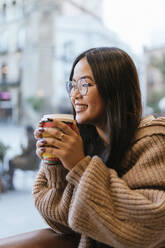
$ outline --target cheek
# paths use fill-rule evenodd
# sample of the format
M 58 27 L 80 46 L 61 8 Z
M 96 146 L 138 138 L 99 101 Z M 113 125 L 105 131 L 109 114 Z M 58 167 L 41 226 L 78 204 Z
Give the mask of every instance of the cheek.
M 92 118 L 92 115 L 94 118 L 94 116 L 98 118 L 100 118 L 104 115 L 105 111 L 105 106 L 103 102 L 102 101 L 94 100 L 90 102 L 89 107 L 89 112 Z
M 89 103 L 89 107 L 90 105 L 93 109 L 98 110 L 103 110 L 105 106 L 104 102 L 103 101 L 100 97 L 101 96 L 97 96 L 94 98 L 90 99 Z

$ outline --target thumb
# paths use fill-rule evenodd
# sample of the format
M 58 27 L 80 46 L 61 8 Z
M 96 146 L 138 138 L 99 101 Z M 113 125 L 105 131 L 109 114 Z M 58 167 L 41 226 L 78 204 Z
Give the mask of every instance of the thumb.
M 73 124 L 73 129 L 76 133 L 80 135 L 80 134 L 76 121 L 74 119 Z

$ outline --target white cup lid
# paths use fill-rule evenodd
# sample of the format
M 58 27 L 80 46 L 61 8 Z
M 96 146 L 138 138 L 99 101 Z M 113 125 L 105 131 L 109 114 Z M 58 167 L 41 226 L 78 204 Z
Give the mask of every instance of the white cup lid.
M 71 114 L 47 114 L 43 116 L 42 120 L 49 119 L 47 118 L 54 119 L 58 119 L 60 121 L 72 122 L 74 120 L 74 116 Z

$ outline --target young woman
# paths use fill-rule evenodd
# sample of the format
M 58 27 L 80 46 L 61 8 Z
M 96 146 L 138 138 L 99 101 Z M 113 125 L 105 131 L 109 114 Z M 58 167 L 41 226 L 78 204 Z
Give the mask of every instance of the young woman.
M 37 140 L 37 154 L 42 160 L 42 153 L 46 151 L 55 155 L 60 158 L 62 165 L 52 166 L 43 163 L 35 182 L 33 192 L 36 206 L 47 223 L 58 233 L 80 233 L 79 248 L 103 247 L 126 248 L 156 248 L 165 247 L 165 118 L 156 119 L 152 116 L 142 118 L 141 96 L 138 77 L 135 65 L 127 53 L 117 48 L 102 47 L 88 50 L 79 55 L 74 62 L 67 87 L 68 92 L 73 105 L 75 120 L 73 130 L 64 123 L 54 120 L 54 126 L 60 129 L 48 128 L 42 128 L 42 122 L 35 131 L 35 136 Z M 49 132 L 54 138 L 42 138 L 43 131 Z

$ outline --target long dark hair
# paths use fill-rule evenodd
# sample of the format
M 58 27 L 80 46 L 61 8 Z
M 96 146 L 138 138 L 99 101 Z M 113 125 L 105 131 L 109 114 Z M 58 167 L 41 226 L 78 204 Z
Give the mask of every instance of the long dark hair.
M 138 76 L 135 64 L 129 55 L 121 49 L 113 47 L 100 47 L 90 49 L 80 54 L 75 60 L 72 67 L 70 75 L 70 80 L 72 80 L 74 69 L 79 60 L 85 57 L 89 64 L 93 73 L 95 81 L 97 85 L 98 90 L 102 98 L 105 103 L 106 117 L 106 123 L 108 126 L 110 144 L 104 149 L 103 157 L 104 161 L 108 167 L 114 168 L 118 171 L 120 171 L 120 165 L 124 156 L 130 145 L 141 118 L 142 112 L 141 95 Z M 85 139 L 84 141 L 84 147 L 88 145 Z M 93 143 L 93 154 L 96 147 Z M 80 125 L 80 130 L 83 129 L 84 125 Z M 84 136 L 85 132 L 81 135 Z M 94 131 L 95 135 L 97 133 Z M 93 130 L 95 129 L 93 126 Z

